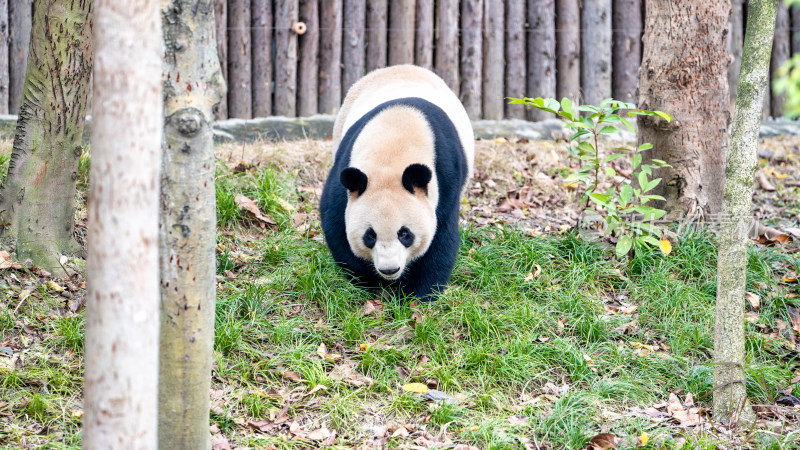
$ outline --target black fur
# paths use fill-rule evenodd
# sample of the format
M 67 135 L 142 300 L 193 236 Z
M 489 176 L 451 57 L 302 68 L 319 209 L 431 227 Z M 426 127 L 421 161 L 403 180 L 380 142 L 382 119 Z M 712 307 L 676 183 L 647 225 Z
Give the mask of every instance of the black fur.
M 459 203 L 462 187 L 466 180 L 468 168 L 462 144 L 453 123 L 441 108 L 421 98 L 402 98 L 383 103 L 359 119 L 342 138 L 333 166 L 325 183 L 320 202 L 321 221 L 326 242 L 335 261 L 344 268 L 359 282 L 370 287 L 386 287 L 403 294 L 413 294 L 422 301 L 432 301 L 437 294 L 443 290 L 450 279 L 460 241 L 458 222 L 459 216 Z M 439 200 L 436 210 L 437 230 L 430 246 L 425 254 L 408 264 L 407 269 L 400 279 L 390 282 L 378 276 L 371 262 L 359 258 L 351 250 L 346 235 L 344 212 L 349 198 L 347 191 L 340 181 L 340 175 L 349 165 L 353 144 L 367 122 L 382 110 L 395 105 L 406 105 L 417 109 L 423 113 L 433 131 L 435 140 L 435 171 L 439 186 Z
M 422 189 L 427 197 L 428 191 L 427 187 L 433 175 L 427 166 L 420 164 L 410 164 L 404 171 L 402 178 L 402 183 L 405 189 L 407 189 L 410 193 L 414 194 L 414 187 Z

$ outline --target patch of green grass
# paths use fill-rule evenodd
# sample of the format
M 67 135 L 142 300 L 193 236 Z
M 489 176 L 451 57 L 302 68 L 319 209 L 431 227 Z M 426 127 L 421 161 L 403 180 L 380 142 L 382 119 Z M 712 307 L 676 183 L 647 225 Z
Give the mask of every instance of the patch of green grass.
M 55 323 L 55 331 L 60 337 L 60 344 L 65 348 L 79 354 L 83 353 L 85 333 L 85 320 L 83 316 L 74 316 L 72 317 L 63 317 L 58 319 Z

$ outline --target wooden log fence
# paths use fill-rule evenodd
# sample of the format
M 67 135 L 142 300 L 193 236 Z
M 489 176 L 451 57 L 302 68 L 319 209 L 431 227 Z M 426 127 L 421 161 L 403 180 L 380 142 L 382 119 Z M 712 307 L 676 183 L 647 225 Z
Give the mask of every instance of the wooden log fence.
M 600 0 L 588 2 L 579 0 L 214 0 L 218 52 L 229 91 L 217 110 L 217 119 L 275 116 L 308 117 L 317 114 L 335 114 L 348 89 L 365 73 L 388 65 L 411 63 L 436 71 L 457 94 L 473 119 L 524 119 L 536 121 L 550 117 L 547 113 L 507 104 L 505 97 L 566 97 L 583 102 L 596 103 L 609 96 L 635 104 L 641 51 L 642 21 L 646 0 Z M 0 0 L 0 114 L 19 112 L 30 35 L 33 0 Z M 800 50 L 800 8 L 788 9 L 782 5 L 778 15 L 770 69 L 773 74 L 782 63 Z M 729 49 L 732 61 L 728 74 L 733 106 L 739 75 L 748 1 L 732 0 Z M 772 93 L 765 97 L 763 117 L 783 117 L 785 99 Z

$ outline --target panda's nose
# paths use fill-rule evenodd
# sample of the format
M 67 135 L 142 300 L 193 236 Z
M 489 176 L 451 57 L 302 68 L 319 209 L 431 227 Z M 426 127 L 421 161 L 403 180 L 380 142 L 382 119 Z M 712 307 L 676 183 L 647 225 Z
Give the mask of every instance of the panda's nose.
M 398 266 L 397 268 L 387 269 L 379 269 L 379 271 L 383 274 L 388 276 L 397 273 L 400 269 Z

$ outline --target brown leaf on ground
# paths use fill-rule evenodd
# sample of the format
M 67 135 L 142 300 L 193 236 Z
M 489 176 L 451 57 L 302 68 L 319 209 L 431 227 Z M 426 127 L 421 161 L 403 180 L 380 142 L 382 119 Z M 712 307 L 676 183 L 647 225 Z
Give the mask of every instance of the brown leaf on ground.
M 379 298 L 374 300 L 368 300 L 365 304 L 362 311 L 362 315 L 369 315 L 376 314 L 382 311 L 384 307 Z
M 372 379 L 359 373 L 355 368 L 356 362 L 354 361 L 349 361 L 342 364 L 338 365 L 329 373 L 329 377 L 334 380 L 341 381 L 356 387 L 367 386 L 372 384 Z
M 587 448 L 594 450 L 598 450 L 617 449 L 619 445 L 620 438 L 615 435 L 611 433 L 601 433 L 594 436 L 587 444 Z
M 745 292 L 745 297 L 748 301 L 754 310 L 758 310 L 760 306 L 760 297 L 756 294 L 749 292 Z
M 767 177 L 763 172 L 759 171 L 756 175 L 757 180 L 761 189 L 767 191 L 775 191 L 776 189 L 775 185 L 770 182 Z
M 269 225 L 276 225 L 277 223 L 267 216 L 263 215 L 254 201 L 245 196 L 241 194 L 237 194 L 234 199 L 235 203 L 240 210 L 249 212 L 255 219 Z
M 303 381 L 299 374 L 295 372 L 287 370 L 281 373 L 281 376 L 286 379 L 294 382 L 298 383 Z
M 10 268 L 12 266 L 13 262 L 9 253 L 5 251 L 0 251 L 0 269 Z
M 751 237 L 756 240 L 759 244 L 768 245 L 782 244 L 791 241 L 792 237 L 780 230 L 763 225 L 760 223 L 756 222 L 750 233 Z
M 276 424 L 271 421 L 267 419 L 260 419 L 262 420 L 248 422 L 248 426 L 258 431 L 265 433 L 269 433 L 273 431 L 277 426 Z
M 221 435 L 217 435 L 213 437 L 212 444 L 212 450 L 231 450 L 231 446 L 227 438 Z
M 308 439 L 316 441 L 322 441 L 327 439 L 331 436 L 335 436 L 335 431 L 332 432 L 325 427 L 309 432 L 307 436 Z

